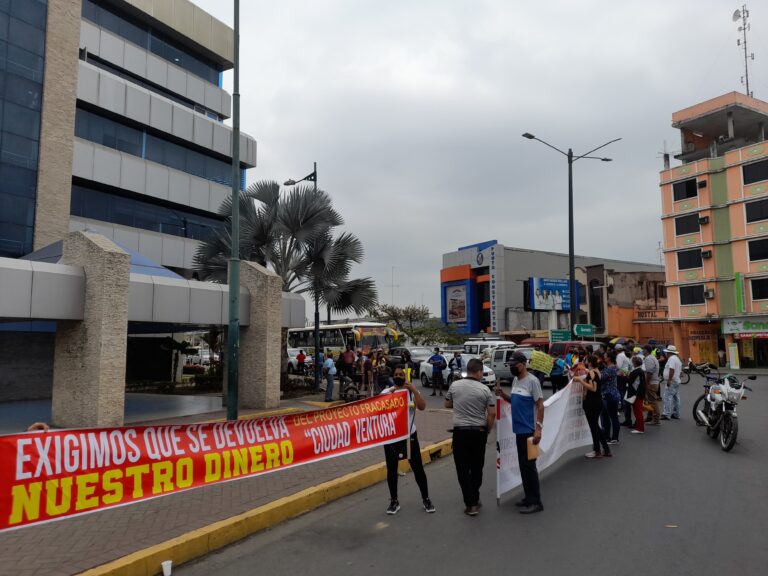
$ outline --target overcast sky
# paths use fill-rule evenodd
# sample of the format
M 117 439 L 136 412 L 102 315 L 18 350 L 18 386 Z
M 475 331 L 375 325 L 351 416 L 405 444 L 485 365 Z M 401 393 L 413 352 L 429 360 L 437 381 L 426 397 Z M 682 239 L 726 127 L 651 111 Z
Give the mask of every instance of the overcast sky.
M 528 131 L 558 147 L 582 153 L 612 138 L 624 138 L 604 150 L 613 163 L 583 160 L 574 164 L 577 254 L 659 263 L 661 233 L 658 177 L 664 140 L 671 151 L 680 148 L 678 133 L 670 127 L 671 112 L 742 87 L 743 61 L 736 43 L 738 31 L 730 16 L 742 4 L 720 0 L 631 1 L 391 0 L 241 0 L 241 78 L 242 128 L 258 140 L 258 167 L 249 172 L 248 180 L 300 178 L 311 172 L 313 160 L 318 162 L 319 186 L 331 194 L 349 229 L 363 241 L 367 257 L 352 275 L 373 277 L 382 302 L 391 303 L 393 265 L 396 305 L 423 303 L 439 316 L 441 255 L 463 245 L 494 239 L 508 246 L 567 252 L 567 163 L 563 156 L 537 142 L 520 138 Z M 752 1 L 750 50 L 757 54 L 751 85 L 755 97 L 768 98 L 768 8 Z M 193 0 L 228 25 L 233 23 L 230 0 Z M 230 72 L 224 86 L 231 90 Z

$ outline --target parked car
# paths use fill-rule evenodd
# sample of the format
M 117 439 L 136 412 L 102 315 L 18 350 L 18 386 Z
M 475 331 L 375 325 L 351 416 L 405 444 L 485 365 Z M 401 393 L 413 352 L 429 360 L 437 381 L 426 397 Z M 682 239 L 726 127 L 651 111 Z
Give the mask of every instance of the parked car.
M 508 363 L 513 353 L 518 352 L 523 353 L 529 362 L 534 349 L 527 347 L 510 348 L 508 347 L 498 347 L 493 351 L 490 363 L 490 367 L 494 372 L 499 380 L 504 381 L 511 381 L 513 377 Z
M 387 356 L 387 363 L 390 368 L 394 368 L 395 365 L 404 363 L 404 354 L 406 351 L 409 353 L 414 364 L 415 372 L 418 375 L 421 362 L 424 362 L 430 358 L 433 353 L 433 349 L 428 347 L 421 347 L 415 346 L 413 347 L 405 346 L 391 348 Z
M 506 340 L 494 339 L 485 340 L 481 339 L 466 340 L 463 345 L 463 352 L 467 354 L 476 355 L 481 354 L 485 349 L 502 345 L 510 345 L 515 346 L 514 342 Z
M 298 367 L 298 362 L 297 357 L 299 353 L 300 349 L 296 348 L 287 348 L 288 359 L 288 363 L 287 370 L 288 374 L 294 374 L 299 372 Z M 312 356 L 305 353 L 306 357 L 305 362 L 305 369 L 312 365 Z
M 431 387 L 432 374 L 433 370 L 433 366 L 425 361 L 420 364 L 419 377 L 423 387 Z M 483 376 L 482 383 L 492 388 L 496 386 L 496 376 L 494 372 L 490 367 L 483 365 Z M 477 358 L 476 355 L 461 354 L 464 368 L 462 372 L 462 378 L 467 378 L 466 367 L 468 361 L 473 358 Z M 443 369 L 443 379 L 447 385 L 451 371 L 449 368 Z M 446 357 L 446 361 L 450 362 L 450 357 Z

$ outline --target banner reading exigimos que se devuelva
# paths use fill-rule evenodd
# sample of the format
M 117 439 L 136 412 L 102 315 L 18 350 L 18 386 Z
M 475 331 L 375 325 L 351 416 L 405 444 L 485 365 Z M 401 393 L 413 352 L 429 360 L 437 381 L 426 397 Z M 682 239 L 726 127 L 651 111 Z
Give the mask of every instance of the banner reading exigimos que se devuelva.
M 206 424 L 67 430 L 0 436 L 0 531 L 46 522 L 127 504 L 203 486 L 249 477 L 349 453 L 406 438 L 408 429 L 408 405 L 405 391 L 327 409 L 273 417 Z

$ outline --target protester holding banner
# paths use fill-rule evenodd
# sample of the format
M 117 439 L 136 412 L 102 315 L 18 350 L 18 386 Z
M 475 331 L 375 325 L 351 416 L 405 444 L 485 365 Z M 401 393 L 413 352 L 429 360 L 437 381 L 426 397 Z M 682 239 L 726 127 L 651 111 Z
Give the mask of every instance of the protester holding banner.
M 453 382 L 446 394 L 445 407 L 454 409 L 453 426 L 453 451 L 458 480 L 461 488 L 465 507 L 464 513 L 471 516 L 477 516 L 480 506 L 479 491 L 482 484 L 487 438 L 495 419 L 495 399 L 487 386 L 482 383 L 483 373 L 483 363 L 476 357 L 467 362 L 467 378 Z
M 429 497 L 427 479 L 424 471 L 415 423 L 415 411 L 426 409 L 426 403 L 419 391 L 412 383 L 406 380 L 405 372 L 402 366 L 397 366 L 394 370 L 393 377 L 394 385 L 383 390 L 381 395 L 390 394 L 402 390 L 407 390 L 409 405 L 408 415 L 410 450 L 409 454 L 406 439 L 384 446 L 386 464 L 387 468 L 387 481 L 390 494 L 390 504 L 386 511 L 387 515 L 395 515 L 400 509 L 398 497 L 398 461 L 408 458 L 415 479 L 421 493 L 424 510 L 428 513 L 435 513 L 435 508 Z
M 587 458 L 593 459 L 612 456 L 610 448 L 598 422 L 603 406 L 601 395 L 601 375 L 598 369 L 598 358 L 593 355 L 586 359 L 586 374 L 582 376 L 576 376 L 573 380 L 581 383 L 585 392 L 582 403 L 582 407 L 587 420 L 592 438 L 593 451 L 586 454 Z
M 521 508 L 520 514 L 530 514 L 543 511 L 540 493 L 540 488 L 535 456 L 529 453 L 537 450 L 528 445 L 538 446 L 541 440 L 544 415 L 544 403 L 542 390 L 539 380 L 527 371 L 527 360 L 524 354 L 517 352 L 512 355 L 509 364 L 510 368 L 515 377 L 512 384 L 511 392 L 508 396 L 497 383 L 496 394 L 512 404 L 512 423 L 515 436 L 519 467 L 524 491 L 524 498 L 515 504 Z

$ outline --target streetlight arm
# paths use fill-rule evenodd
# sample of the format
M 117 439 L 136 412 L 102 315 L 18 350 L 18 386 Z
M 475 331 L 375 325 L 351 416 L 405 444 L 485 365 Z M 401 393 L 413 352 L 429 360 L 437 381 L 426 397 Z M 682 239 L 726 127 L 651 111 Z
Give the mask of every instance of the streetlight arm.
M 532 138 L 538 141 L 547 146 L 555 150 L 565 156 L 569 156 L 568 155 L 567 153 L 552 145 L 542 140 L 537 137 Z
M 610 158 L 605 157 L 585 156 L 580 156 L 579 158 L 590 159 L 601 160 L 599 161 L 609 162 L 613 160 Z
M 587 157 L 594 152 L 609 145 L 622 139 L 623 138 L 616 138 L 601 145 L 593 149 L 582 155 L 574 157 L 572 161 L 575 161 L 581 158 Z

